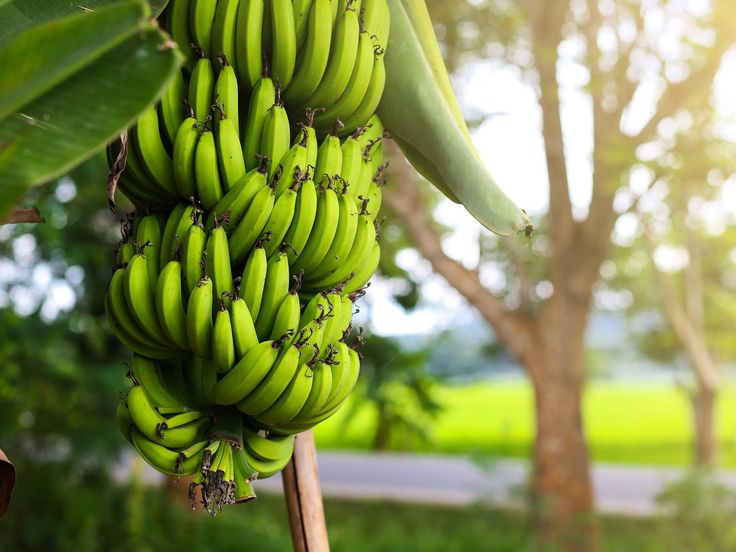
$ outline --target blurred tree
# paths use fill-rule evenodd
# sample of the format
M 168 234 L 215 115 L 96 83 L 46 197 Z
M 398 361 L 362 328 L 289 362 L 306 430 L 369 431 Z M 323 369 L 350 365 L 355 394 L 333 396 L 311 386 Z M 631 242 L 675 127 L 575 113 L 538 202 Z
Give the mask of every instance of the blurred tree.
M 369 404 L 375 408 L 376 421 L 372 447 L 377 450 L 385 450 L 398 445 L 405 447 L 409 442 L 426 441 L 431 437 L 429 430 L 441 407 L 434 396 L 437 378 L 427 373 L 429 351 L 425 349 L 407 351 L 398 339 L 371 335 L 362 349 L 361 376 L 350 402 L 352 411 L 344 419 L 348 425 L 355 411 Z
M 732 328 L 736 320 L 736 281 L 734 281 L 736 230 L 733 210 L 729 208 L 724 186 L 727 178 L 736 171 L 734 146 L 720 137 L 710 108 L 702 112 L 681 117 L 660 155 L 636 168 L 645 190 L 635 197 L 628 193 L 629 210 L 638 217 L 639 223 L 628 235 L 614 234 L 620 247 L 606 279 L 610 288 L 634 290 L 627 312 L 635 317 L 643 313 L 658 313 L 658 320 L 637 332 L 640 349 L 652 358 L 672 363 L 678 356 L 683 356 L 692 370 L 695 385 L 690 391 L 693 406 L 694 460 L 698 466 L 711 467 L 717 462 L 718 444 L 715 432 L 715 403 L 721 380 L 720 361 L 735 359 L 736 351 Z
M 439 273 L 476 308 L 511 352 L 525 367 L 533 383 L 536 400 L 536 434 L 532 483 L 535 526 L 541 549 L 596 550 L 598 540 L 588 454 L 581 415 L 581 398 L 585 377 L 585 333 L 600 267 L 611 253 L 611 233 L 620 214 L 614 201 L 618 189 L 628 188 L 632 166 L 638 162 L 639 147 L 659 139 L 659 126 L 681 111 L 707 103 L 720 60 L 735 40 L 730 28 L 736 7 L 726 0 L 715 1 L 701 10 L 682 3 L 576 0 L 527 0 L 523 2 L 432 0 L 428 3 L 452 66 L 492 55 L 519 67 L 536 91 L 540 109 L 549 187 L 549 211 L 532 246 L 535 256 L 520 252 L 514 240 L 485 239 L 477 269 L 468 269 L 445 251 L 424 205 L 415 174 L 394 149 L 391 186 L 386 189 L 386 202 L 402 220 L 413 243 Z M 568 167 L 570 150 L 565 147 L 560 92 L 565 74 L 559 70 L 562 63 L 581 69 L 589 80 L 579 92 L 586 94 L 593 123 L 590 174 L 593 186 L 586 215 L 573 214 Z M 479 273 L 492 262 L 508 274 L 506 290 L 488 289 Z
M 106 171 L 104 160 L 96 157 L 52 185 L 33 189 L 27 199 L 37 205 L 48 221 L 42 225 L 0 226 L 0 365 L 0 445 L 13 459 L 18 471 L 18 495 L 32 492 L 41 479 L 49 492 L 47 496 L 36 496 L 36 500 L 45 504 L 44 510 L 28 501 L 16 500 L 7 517 L 24 516 L 42 519 L 45 514 L 65 506 L 53 501 L 64 493 L 51 491 L 55 486 L 81 484 L 90 477 L 107 480 L 110 463 L 116 461 L 125 442 L 117 432 L 114 420 L 116 401 L 125 384 L 124 362 L 128 355 L 108 331 L 104 316 L 103 301 L 118 234 L 116 219 L 109 212 L 105 191 Z M 54 524 L 36 523 L 36 542 L 53 542 Z M 11 522 L 9 526 L 24 532 L 23 524 Z M 31 537 L 19 534 L 17 543 Z

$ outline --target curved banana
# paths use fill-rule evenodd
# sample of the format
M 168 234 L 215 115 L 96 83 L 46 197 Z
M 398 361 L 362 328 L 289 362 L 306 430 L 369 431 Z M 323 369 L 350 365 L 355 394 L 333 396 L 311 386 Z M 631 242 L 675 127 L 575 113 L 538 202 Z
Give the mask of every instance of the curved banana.
M 158 277 L 162 235 L 158 219 L 155 215 L 148 215 L 137 218 L 136 241 L 138 246 L 144 253 L 147 260 L 146 264 L 152 289 L 155 289 L 156 281 Z
M 280 304 L 289 292 L 289 283 L 290 279 L 288 258 L 284 250 L 279 250 L 277 254 L 268 259 L 267 270 L 264 289 L 258 315 L 255 322 L 256 330 L 260 340 L 264 340 L 269 336 Z
M 189 83 L 188 100 L 189 105 L 193 111 L 195 119 L 201 122 L 205 122 L 210 114 L 213 101 L 215 82 L 214 72 L 211 60 L 206 57 L 201 57 L 196 63 L 192 72 Z
M 330 0 L 300 0 L 298 5 L 294 4 L 296 20 L 296 35 L 297 43 L 300 47 L 301 60 L 297 67 L 291 83 L 284 93 L 285 102 L 295 105 L 301 104 L 311 96 L 320 84 L 330 58 L 330 50 L 332 31 L 332 26 Z M 301 37 L 305 33 L 306 44 L 301 45 Z M 306 6 L 310 10 L 305 14 Z
M 258 317 L 259 312 L 266 280 L 266 276 L 268 268 L 268 258 L 265 252 L 263 240 L 258 240 L 246 261 L 241 281 L 241 295 L 248 309 L 253 321 Z
M 224 301 L 225 306 L 229 305 L 230 301 L 229 295 L 234 291 L 229 248 L 228 238 L 223 227 L 219 225 L 219 222 L 215 218 L 215 225 L 210 231 L 206 246 L 207 256 L 207 264 L 209 271 L 210 278 L 212 279 L 215 304 L 219 301 Z
M 296 336 L 299 328 L 301 309 L 300 300 L 298 292 L 301 285 L 300 277 L 294 276 L 295 283 L 281 302 L 276 312 L 270 334 L 270 339 L 277 339 L 290 332 L 292 336 Z
M 168 21 L 168 28 L 172 37 L 186 58 L 185 66 L 190 70 L 194 62 L 194 53 L 190 45 L 192 41 L 190 30 L 190 20 L 191 0 L 173 0 L 171 4 Z
M 217 156 L 219 164 L 223 188 L 227 191 L 233 186 L 244 176 L 246 172 L 240 139 L 233 118 L 227 117 L 221 106 L 218 105 L 220 116 L 216 129 L 217 137 L 216 143 L 217 147 Z
M 270 8 L 271 34 L 272 39 L 271 46 L 271 75 L 282 89 L 286 90 L 292 79 L 296 63 L 296 31 L 294 21 L 294 13 L 290 0 L 270 0 L 268 4 Z
M 181 260 L 187 300 L 200 280 L 203 272 L 202 263 L 203 255 L 207 240 L 207 235 L 198 219 L 188 229 L 184 237 L 182 245 L 182 256 Z M 195 211 L 192 216 L 198 218 L 198 213 Z
M 257 387 L 236 405 L 241 412 L 250 415 L 256 415 L 262 413 L 274 404 L 289 385 L 299 367 L 299 349 L 293 345 L 288 345 L 279 355 L 273 366 Z
M 235 349 L 235 357 L 239 360 L 251 349 L 259 343 L 252 316 L 244 299 L 238 296 L 237 292 L 229 307 L 232 326 L 232 338 Z
M 335 236 L 339 220 L 339 201 L 336 193 L 332 188 L 328 187 L 318 194 L 317 211 L 316 220 L 305 246 L 292 266 L 294 273 L 304 269 L 305 277 L 309 277 L 310 273 L 321 264 Z
M 308 180 L 300 185 L 298 192 L 294 209 L 294 214 L 288 229 L 282 241 L 290 245 L 289 249 L 287 253 L 290 265 L 293 265 L 296 259 L 300 254 L 309 238 L 312 229 L 314 225 L 317 209 L 317 195 L 316 188 L 312 180 Z
M 268 110 L 263 123 L 263 127 L 260 145 L 260 154 L 267 157 L 271 160 L 271 164 L 269 168 L 269 178 L 272 178 L 284 155 L 290 148 L 290 131 L 288 115 L 281 100 L 279 89 L 277 87 L 275 103 Z
M 351 132 L 360 126 L 365 125 L 366 121 L 374 114 L 383 96 L 384 89 L 386 84 L 386 70 L 383 55 L 376 55 L 370 81 L 366 92 L 356 110 L 348 116 L 343 119 L 344 126 L 343 133 Z
M 192 0 L 190 15 L 190 28 L 193 40 L 202 51 L 203 55 L 208 56 L 213 55 L 210 49 L 213 25 L 216 13 L 218 0 Z
M 282 241 L 288 230 L 295 213 L 296 200 L 298 195 L 293 186 L 299 187 L 299 180 L 295 180 L 294 185 L 286 190 L 275 202 L 273 209 L 263 229 L 263 233 L 270 233 L 270 239 L 264 246 L 267 256 L 271 257 L 278 248 L 282 246 Z
M 151 107 L 143 113 L 132 130 L 133 143 L 138 158 L 154 183 L 163 190 L 172 195 L 179 195 L 174 183 L 173 170 L 173 163 L 164 145 L 160 131 L 158 114 L 155 107 Z
M 214 389 L 214 398 L 216 403 L 222 405 L 233 405 L 240 401 L 256 388 L 263 378 L 267 375 L 277 358 L 281 343 L 277 341 L 265 341 L 248 351 L 244 357 L 229 371 L 219 380 Z
M 286 423 L 295 417 L 305 404 L 312 388 L 313 380 L 311 368 L 305 364 L 300 364 L 296 373 L 284 391 L 273 404 L 264 411 L 253 416 L 258 423 L 275 426 Z
M 285 436 L 274 435 L 262 436 L 255 432 L 244 429 L 243 434 L 243 443 L 250 453 L 259 459 L 265 461 L 276 461 L 286 456 L 290 457 L 293 452 L 294 444 L 295 439 L 293 435 Z
M 339 216 L 338 223 L 334 238 L 321 263 L 315 269 L 308 273 L 309 276 L 307 282 L 321 278 L 337 270 L 340 265 L 345 262 L 347 257 L 351 250 L 356 237 L 359 218 L 359 214 L 355 202 L 352 197 L 341 193 L 338 197 L 339 207 Z
M 244 129 L 242 142 L 244 158 L 247 170 L 251 170 L 261 165 L 259 157 L 264 124 L 270 108 L 276 103 L 276 88 L 271 77 L 259 77 L 255 83 L 250 97 L 248 111 Z M 242 0 L 246 3 L 253 0 Z M 276 161 L 270 158 L 272 163 Z
M 185 451 L 177 452 L 152 441 L 137 429 L 133 429 L 131 436 L 132 442 L 137 451 L 146 462 L 159 472 L 172 476 L 185 476 L 192 475 L 197 472 L 201 464 L 206 441 L 202 441 L 191 446 Z
M 252 200 L 259 191 L 267 185 L 268 161 L 264 159 L 259 167 L 248 172 L 241 179 L 236 182 L 220 200 L 211 211 L 206 223 L 206 227 L 210 227 L 214 224 L 215 218 L 217 215 L 227 216 L 230 230 L 225 231 L 230 234 L 240 221 L 247 210 Z
M 231 121 L 238 137 L 238 144 L 240 144 L 239 111 L 239 90 L 236 72 L 230 62 L 234 58 L 223 55 L 219 59 L 221 68 L 216 81 L 214 103 L 218 104 L 222 107 L 221 112 L 224 112 Z
M 154 404 L 160 407 L 182 407 L 180 399 L 172 393 L 162 376 L 160 367 L 157 363 L 150 359 L 134 353 L 131 364 L 131 373 L 135 381 L 143 388 Z
M 220 301 L 220 306 L 216 315 L 212 335 L 212 350 L 213 362 L 216 368 L 219 373 L 224 373 L 230 370 L 234 364 L 236 359 L 235 346 L 233 338 L 233 328 L 229 311 L 225 305 L 224 301 Z
M 189 344 L 186 325 L 186 312 L 182 295 L 183 286 L 181 261 L 173 260 L 165 265 L 158 278 L 155 297 L 156 309 L 160 325 L 164 332 L 172 342 L 182 349 L 189 350 Z
M 125 271 L 124 285 L 125 297 L 131 313 L 140 326 L 152 337 L 160 343 L 166 344 L 170 341 L 159 324 L 155 303 L 154 284 L 151 283 L 149 276 L 148 263 L 152 261 L 142 254 L 136 254 L 131 260 Z
M 213 56 L 221 54 L 227 59 L 234 63 L 236 62 L 236 29 L 240 0 L 217 0 L 217 5 L 211 31 L 210 51 Z
M 308 398 L 300 411 L 291 421 L 297 423 L 303 422 L 308 420 L 313 416 L 319 413 L 325 404 L 329 396 L 332 383 L 332 372 L 329 365 L 322 361 L 318 361 L 312 366 L 313 378 L 313 383 Z
M 213 282 L 205 272 L 191 293 L 187 309 L 187 334 L 191 349 L 198 356 L 202 358 L 209 358 L 211 354 L 213 323 Z
M 173 146 L 178 129 L 186 115 L 185 107 L 183 102 L 187 100 L 187 91 L 183 76 L 181 71 L 177 71 L 173 80 L 162 96 L 159 107 L 160 117 L 164 133 L 162 137 L 168 151 L 172 151 Z
M 274 206 L 274 192 L 272 188 L 268 187 L 264 187 L 256 194 L 239 224 L 230 236 L 229 241 L 231 261 L 233 265 L 239 265 L 245 260 L 251 249 L 257 240 L 270 216 Z
M 179 194 L 183 198 L 187 198 L 194 197 L 196 193 L 196 184 L 194 167 L 196 147 L 200 136 L 199 126 L 195 118 L 190 116 L 183 121 L 178 130 L 174 141 L 173 160 L 173 173 L 175 185 Z
M 199 199 L 206 210 L 211 210 L 215 206 L 222 196 L 223 192 L 218 169 L 218 156 L 217 149 L 213 133 L 209 129 L 205 128 L 201 134 L 196 148 L 194 165 L 196 186 Z
M 234 60 L 239 78 L 249 88 L 255 87 L 263 72 L 262 39 L 262 32 L 264 20 L 264 0 L 241 0 L 236 25 L 236 55 Z M 253 167 L 249 165 L 249 169 Z

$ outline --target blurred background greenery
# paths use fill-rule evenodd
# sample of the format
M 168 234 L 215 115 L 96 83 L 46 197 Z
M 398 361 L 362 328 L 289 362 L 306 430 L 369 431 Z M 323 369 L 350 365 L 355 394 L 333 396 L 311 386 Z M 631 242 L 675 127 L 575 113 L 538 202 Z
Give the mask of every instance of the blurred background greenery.
M 553 286 L 557 230 L 548 215 L 559 192 L 577 224 L 596 214 L 601 197 L 612 213 L 602 226 L 602 245 L 582 323 L 582 414 L 586 452 L 594 462 L 702 467 L 662 493 L 660 515 L 649 518 L 601 518 L 601 550 L 736 550 L 736 492 L 714 479 L 710 469 L 736 467 L 736 390 L 734 383 L 736 296 L 734 104 L 722 96 L 736 85 L 736 57 L 722 28 L 734 19 L 727 2 L 641 3 L 633 0 L 528 2 L 432 0 L 428 2 L 466 113 L 473 119 L 480 150 L 521 205 L 529 204 L 540 229 L 532 241 L 495 239 L 434 192 L 421 193 L 434 230 L 451 258 L 465 267 L 509 310 L 533 319 L 566 290 Z M 104 159 L 94 158 L 64 178 L 28 193 L 22 204 L 38 207 L 48 223 L 0 227 L 0 445 L 16 463 L 19 478 L 9 514 L 0 524 L 0 550 L 188 550 L 206 546 L 221 549 L 287 550 L 290 542 L 283 502 L 268 494 L 213 519 L 188 510 L 177 485 L 151 486 L 139 465 L 125 460 L 129 447 L 116 430 L 113 411 L 125 385 L 127 353 L 107 330 L 102 305 L 125 204 L 115 217 L 106 206 Z M 531 459 L 535 446 L 538 398 L 544 391 L 508 338 L 433 272 L 391 211 L 386 210 L 381 273 L 362 306 L 361 320 L 367 331 L 361 383 L 350 403 L 316 431 L 319 448 Z M 327 518 L 333 550 L 531 550 L 534 521 L 526 511 L 326 499 Z M 558 80 L 566 138 L 541 134 L 547 106 L 539 87 Z M 564 151 L 571 182 L 555 190 L 552 160 L 544 151 Z M 542 51 L 557 52 L 552 77 L 532 60 Z M 572 249 L 563 276 L 572 280 L 583 263 Z M 698 427 L 697 409 L 711 400 L 711 417 Z M 665 112 L 650 129 L 646 106 Z M 610 171 L 608 180 L 593 179 L 598 162 Z M 535 43 L 542 28 L 554 28 L 541 44 Z M 495 97 L 494 81 L 511 92 Z M 596 228 L 573 226 L 578 235 Z

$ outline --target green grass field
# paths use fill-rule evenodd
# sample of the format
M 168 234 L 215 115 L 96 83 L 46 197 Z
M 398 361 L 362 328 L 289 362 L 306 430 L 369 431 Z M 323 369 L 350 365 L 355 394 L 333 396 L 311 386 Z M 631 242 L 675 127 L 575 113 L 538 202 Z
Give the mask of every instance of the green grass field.
M 584 399 L 584 423 L 592 456 L 595 461 L 642 464 L 661 464 L 684 465 L 690 462 L 692 431 L 690 403 L 684 391 L 672 385 L 661 383 L 592 382 L 588 386 Z M 413 448 L 424 452 L 501 456 L 528 457 L 534 433 L 533 397 L 529 385 L 522 381 L 485 382 L 443 387 L 437 395 L 444 408 L 431 431 L 432 442 Z M 373 424 L 373 412 L 367 407 L 358 411 L 346 426 L 347 407 L 316 429 L 318 446 L 328 449 L 365 449 L 369 447 Z M 724 388 L 719 400 L 717 430 L 721 445 L 721 464 L 736 468 L 736 388 L 732 383 Z

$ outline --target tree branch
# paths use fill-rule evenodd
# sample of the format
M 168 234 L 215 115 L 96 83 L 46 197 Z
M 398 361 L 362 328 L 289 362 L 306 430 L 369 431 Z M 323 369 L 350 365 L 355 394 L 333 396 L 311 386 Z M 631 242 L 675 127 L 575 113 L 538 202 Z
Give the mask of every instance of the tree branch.
M 654 260 L 654 254 L 656 247 L 650 233 L 648 225 L 644 222 L 643 240 L 648 251 L 665 315 L 677 338 L 687 354 L 699 385 L 705 389 L 712 392 L 717 389 L 720 379 L 720 375 L 715 361 L 709 351 L 704 336 L 698 330 L 679 301 L 677 295 L 676 289 L 670 277 L 658 268 Z
M 418 250 L 431 264 L 435 272 L 439 274 L 469 302 L 494 329 L 500 339 L 515 357 L 523 363 L 531 347 L 533 320 L 508 309 L 500 298 L 494 295 L 481 283 L 477 272 L 466 268 L 462 264 L 446 255 L 442 248 L 440 237 L 433 226 L 417 184 L 417 175 L 393 141 L 388 141 L 387 147 L 391 160 L 389 168 L 389 177 L 390 185 L 384 188 L 384 201 L 399 218 L 410 239 Z

